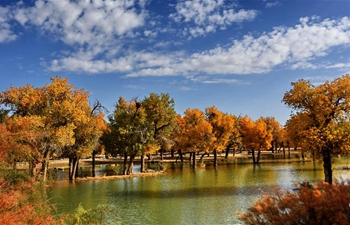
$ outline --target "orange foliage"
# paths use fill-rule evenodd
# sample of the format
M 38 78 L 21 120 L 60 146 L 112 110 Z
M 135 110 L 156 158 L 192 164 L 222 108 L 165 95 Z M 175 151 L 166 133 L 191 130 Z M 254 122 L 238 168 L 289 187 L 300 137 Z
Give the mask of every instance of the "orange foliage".
M 20 225 L 31 224 L 36 225 L 43 224 L 41 225 L 50 224 L 52 225 L 57 224 L 63 224 L 63 221 L 58 221 L 50 214 L 51 210 L 50 206 L 44 201 L 37 198 L 40 194 L 39 191 L 35 189 L 33 182 L 25 183 L 25 182 L 14 185 L 10 185 L 8 182 L 1 178 L 0 183 L 1 188 L 0 191 L 0 224 L 15 225 Z
M 267 129 L 267 125 L 263 118 L 261 118 L 254 122 L 252 119 L 247 116 L 246 116 L 239 119 L 239 125 L 241 130 L 242 138 L 243 145 L 249 150 L 268 150 L 271 146 L 271 141 L 273 140 L 272 131 Z
M 187 109 L 184 114 L 186 114 L 182 118 L 179 114 L 176 119 L 177 124 L 177 128 L 175 131 L 174 138 L 180 149 L 182 150 L 194 152 L 201 151 L 208 151 L 211 143 L 213 142 L 214 137 L 212 137 L 212 127 L 210 123 L 206 119 L 202 111 L 198 109 Z
M 260 200 L 256 202 L 254 206 L 250 207 L 246 213 L 239 213 L 240 220 L 246 224 L 257 225 L 262 224 L 266 225 L 273 224 L 302 224 L 315 225 L 322 224 L 326 225 L 331 224 L 350 224 L 350 208 L 349 204 L 350 200 L 350 186 L 346 183 L 343 182 L 332 185 L 324 182 L 319 182 L 317 186 L 312 187 L 305 182 L 300 189 L 294 192 L 290 192 L 276 189 L 273 195 L 266 195 Z
M 212 126 L 212 130 L 210 148 L 211 151 L 218 150 L 224 150 L 227 145 L 230 139 L 230 137 L 234 131 L 234 127 L 235 119 L 233 116 L 226 114 L 223 113 L 214 106 L 205 109 L 205 112 L 207 120 L 211 125 Z

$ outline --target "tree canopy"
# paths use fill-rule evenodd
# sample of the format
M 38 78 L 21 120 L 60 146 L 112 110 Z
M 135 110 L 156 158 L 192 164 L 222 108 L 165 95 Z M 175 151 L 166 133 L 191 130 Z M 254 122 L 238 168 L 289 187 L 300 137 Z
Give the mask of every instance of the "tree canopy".
M 287 123 L 287 127 L 296 131 L 293 140 L 300 140 L 313 151 L 321 155 L 323 159 L 325 178 L 325 182 L 332 183 L 332 164 L 331 160 L 334 155 L 349 152 L 350 148 L 350 123 L 349 119 L 350 107 L 350 75 L 345 75 L 330 82 L 328 81 L 317 86 L 306 80 L 301 80 L 292 83 L 293 88 L 289 91 L 285 93 L 283 100 L 285 104 L 291 107 L 294 111 L 292 118 Z

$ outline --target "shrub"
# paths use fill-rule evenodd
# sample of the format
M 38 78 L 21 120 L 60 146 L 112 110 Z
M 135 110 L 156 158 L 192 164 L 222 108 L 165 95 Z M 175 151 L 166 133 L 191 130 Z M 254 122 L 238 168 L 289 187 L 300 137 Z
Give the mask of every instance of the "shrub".
M 325 225 L 330 224 L 350 224 L 350 187 L 347 182 L 341 181 L 343 182 L 336 182 L 332 185 L 324 182 L 319 182 L 316 186 L 311 186 L 307 183 L 303 183 L 297 190 L 291 191 L 287 191 L 276 188 L 272 195 L 265 195 L 244 213 L 238 213 L 239 219 L 246 224 L 257 225 L 267 225 L 271 224 L 278 225 L 306 224 L 311 225 L 321 224 Z
M 32 180 L 27 181 L 23 181 L 21 176 L 21 178 L 16 180 L 12 175 L 10 181 L 10 182 L 3 178 L 0 178 L 0 224 L 5 224 L 10 225 L 14 224 L 18 225 L 23 224 L 39 224 L 43 225 L 50 224 L 62 224 L 63 221 L 56 220 L 50 213 L 52 209 L 51 205 L 47 202 L 42 188 L 39 183 Z M 15 179 L 16 182 L 12 183 Z

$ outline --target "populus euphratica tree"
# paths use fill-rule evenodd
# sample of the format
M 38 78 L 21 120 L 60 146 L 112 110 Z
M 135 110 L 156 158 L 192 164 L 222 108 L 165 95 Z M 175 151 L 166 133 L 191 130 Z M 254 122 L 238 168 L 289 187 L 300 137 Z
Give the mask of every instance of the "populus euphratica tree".
M 309 146 L 316 154 L 320 154 L 323 159 L 323 163 L 325 178 L 325 182 L 332 183 L 332 157 L 337 154 L 347 153 L 350 149 L 350 122 L 349 118 L 350 106 L 350 75 L 345 75 L 330 82 L 328 81 L 317 86 L 306 80 L 301 80 L 292 83 L 293 88 L 284 94 L 283 102 L 294 110 L 294 114 L 292 118 L 299 120 L 301 124 L 305 124 L 301 133 L 302 137 Z
M 271 146 L 271 141 L 273 140 L 273 136 L 270 130 L 267 129 L 267 125 L 264 119 L 265 118 L 259 118 L 258 120 L 254 121 L 250 118 L 247 116 L 239 118 L 239 125 L 242 138 L 242 141 L 243 145 L 247 150 L 252 152 L 252 156 L 253 162 L 254 164 L 258 164 L 260 159 L 261 150 L 268 150 Z M 255 151 L 257 151 L 257 157 L 255 157 Z
M 142 106 L 145 110 L 146 116 L 148 123 L 150 123 L 154 137 L 153 137 L 161 148 L 161 159 L 163 159 L 163 151 L 170 150 L 173 144 L 171 137 L 172 132 L 174 127 L 176 115 L 175 106 L 175 101 L 171 98 L 169 94 L 163 94 L 165 93 L 158 94 L 154 93 L 150 93 L 149 97 L 145 97 L 145 98 L 142 102 Z
M 234 133 L 235 126 L 235 117 L 231 115 L 225 114 L 223 113 L 214 106 L 210 106 L 212 107 L 207 107 L 205 110 L 205 114 L 207 121 L 211 124 L 212 128 L 211 138 L 211 142 L 209 145 L 209 151 L 214 153 L 214 167 L 217 167 L 217 152 L 221 150 L 221 151 L 225 149 L 228 144 L 230 140 L 230 136 Z
M 46 180 L 46 175 L 50 157 L 54 154 L 61 155 L 65 149 L 79 145 L 79 142 L 76 143 L 77 136 L 80 126 L 90 121 L 91 111 L 88 102 L 89 94 L 84 90 L 75 88 L 73 85 L 69 84 L 67 78 L 55 77 L 51 79 L 51 83 L 44 85 L 46 86 L 36 88 L 30 85 L 16 87 L 12 87 L 0 93 L 0 103 L 10 108 L 12 116 L 8 120 L 28 121 L 30 119 L 32 124 L 38 124 L 37 131 L 40 135 L 40 140 L 36 141 L 40 155 L 44 180 Z M 86 154 L 81 150 L 86 148 L 74 148 L 81 153 L 78 154 Z M 27 132 L 28 135 L 33 132 Z M 96 130 L 91 131 L 95 132 Z
M 128 102 L 122 97 L 120 97 L 115 107 L 114 115 L 109 118 L 110 122 L 110 137 L 109 141 L 113 141 L 113 149 L 109 149 L 112 151 L 116 151 L 124 155 L 124 164 L 123 175 L 133 174 L 133 162 L 136 156 L 141 156 L 147 153 L 153 153 L 153 151 L 158 150 L 159 146 L 155 143 L 154 138 L 154 129 L 152 129 L 151 124 L 147 120 L 147 115 L 143 106 L 142 108 L 142 103 L 135 98 Z M 129 158 L 129 162 L 127 162 L 128 156 Z
M 215 139 L 212 135 L 212 127 L 210 123 L 206 120 L 205 115 L 201 110 L 197 109 L 188 109 L 184 112 L 184 116 L 178 115 L 176 118 L 176 124 L 177 122 L 176 128 L 174 132 L 174 139 L 177 144 L 177 147 L 183 151 L 187 151 L 191 152 L 192 156 L 192 160 L 193 162 L 192 167 L 195 168 L 196 164 L 196 153 L 200 151 L 205 152 L 209 152 L 210 145 Z

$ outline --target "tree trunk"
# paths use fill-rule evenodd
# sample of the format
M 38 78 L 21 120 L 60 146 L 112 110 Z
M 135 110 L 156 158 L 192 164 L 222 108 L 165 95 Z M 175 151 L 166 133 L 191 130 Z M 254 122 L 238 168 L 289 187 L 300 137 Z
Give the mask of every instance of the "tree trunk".
M 69 167 L 69 171 L 68 172 L 69 176 L 69 180 L 72 180 L 71 176 L 73 169 L 72 163 L 73 165 L 72 159 L 73 158 L 69 157 L 69 165 L 68 163 Z
M 229 154 L 229 152 L 231 145 L 229 145 L 231 144 L 227 145 L 225 153 L 225 159 L 227 159 Z M 234 151 L 233 150 L 233 152 L 234 152 Z
M 215 148 L 214 153 L 214 168 L 218 167 L 217 166 L 217 151 Z
M 78 162 L 78 158 L 75 156 L 71 157 L 69 157 L 69 180 L 75 180 L 77 174 Z
M 43 180 L 45 183 L 47 180 L 47 174 L 49 163 L 50 155 L 50 151 L 48 150 L 47 149 L 44 153 L 44 158 L 42 164 Z
M 34 159 L 31 159 L 29 162 L 29 173 L 30 177 L 35 177 L 36 171 L 36 162 L 38 162 Z
M 203 153 L 200 158 L 201 163 L 205 155 L 208 155 L 209 157 L 209 153 Z
M 141 165 L 141 170 L 140 168 L 142 174 L 143 171 L 144 173 L 145 165 L 145 158 L 143 154 L 142 153 L 140 161 Z
M 331 155 L 329 149 L 328 149 L 325 147 L 323 147 L 322 156 L 323 154 L 323 163 L 325 178 L 325 182 L 329 182 L 327 183 L 332 184 L 332 168 Z
M 289 145 L 288 147 L 288 158 L 290 158 L 291 154 L 291 150 Z
M 193 152 L 192 155 L 192 160 L 193 160 L 192 164 L 192 168 L 195 169 L 196 167 L 196 152 Z
M 95 158 L 96 152 L 94 149 L 92 152 L 92 177 L 95 177 Z
M 177 156 L 176 161 L 177 164 L 177 159 L 178 159 L 179 156 L 180 157 L 180 161 L 183 162 L 183 158 L 182 151 L 180 150 L 178 150 L 178 157 Z
M 127 173 L 127 156 L 128 158 L 126 151 L 124 154 L 123 169 L 123 175 L 126 175 Z
M 257 154 L 256 164 L 259 164 L 261 152 L 262 151 L 258 150 L 258 156 Z
M 255 150 L 254 149 L 250 150 L 252 151 L 252 154 L 253 164 L 256 164 L 255 155 Z
M 174 151 L 175 150 L 171 149 L 171 158 L 174 158 Z
M 79 177 L 79 157 L 76 157 L 75 168 L 74 179 L 78 177 Z
M 305 161 L 305 156 L 303 151 L 301 152 L 302 160 L 304 163 Z
M 183 155 L 181 150 L 178 151 L 180 157 L 180 161 L 183 162 Z
M 133 164 L 134 158 L 137 156 L 134 154 L 130 156 L 128 167 L 127 171 L 127 175 L 133 174 Z
M 161 157 L 161 161 L 163 161 L 163 159 L 164 151 L 162 147 L 160 151 Z

